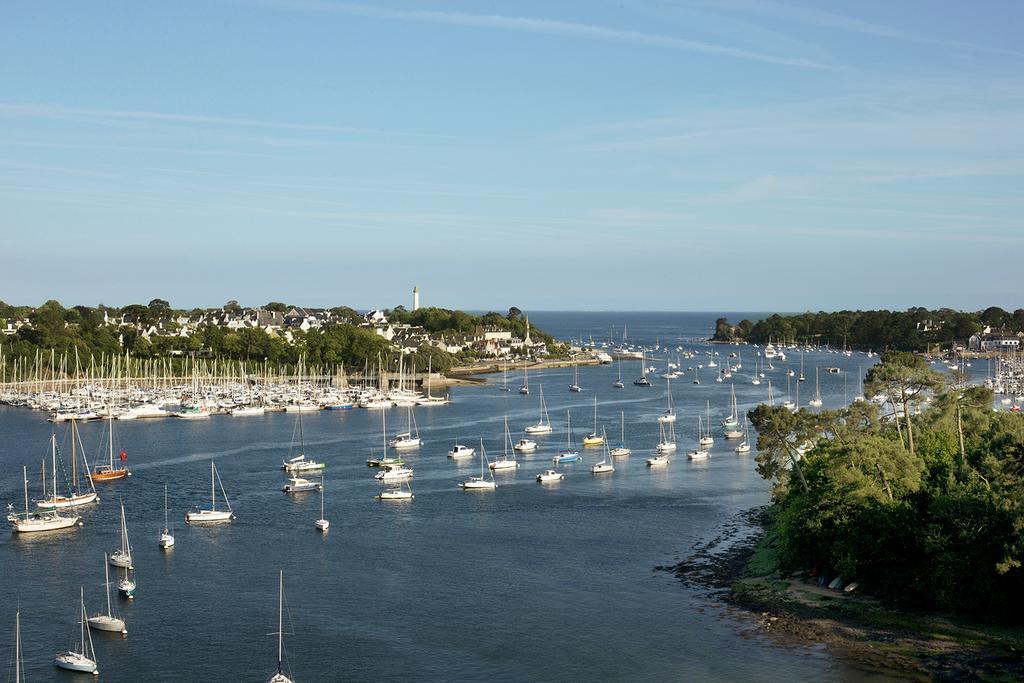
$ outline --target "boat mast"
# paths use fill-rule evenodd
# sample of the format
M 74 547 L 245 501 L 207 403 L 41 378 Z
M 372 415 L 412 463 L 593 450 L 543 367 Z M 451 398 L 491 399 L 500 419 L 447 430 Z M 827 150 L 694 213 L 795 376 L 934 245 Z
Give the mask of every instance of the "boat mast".
M 56 439 L 55 434 L 51 434 L 52 468 L 52 487 L 51 494 L 52 498 L 56 503 L 57 493 L 56 470 Z
M 28 485 L 27 474 L 27 466 L 23 465 L 23 479 L 24 489 L 25 509 L 26 521 L 27 521 L 29 514 Z
M 283 646 L 283 570 L 279 570 L 279 615 L 278 642 L 278 656 L 277 661 L 278 667 L 278 674 L 282 674 Z
M 211 462 L 211 511 L 215 511 L 215 467 L 214 462 L 212 459 Z
M 108 610 L 108 617 L 112 616 L 112 612 L 110 598 L 109 565 L 108 561 L 108 557 L 105 553 L 105 559 L 104 563 L 105 569 L 105 582 L 106 594 Z
M 22 654 L 21 640 L 20 621 L 20 606 L 16 613 L 16 636 L 15 659 L 15 683 L 23 683 L 23 680 L 21 672 Z

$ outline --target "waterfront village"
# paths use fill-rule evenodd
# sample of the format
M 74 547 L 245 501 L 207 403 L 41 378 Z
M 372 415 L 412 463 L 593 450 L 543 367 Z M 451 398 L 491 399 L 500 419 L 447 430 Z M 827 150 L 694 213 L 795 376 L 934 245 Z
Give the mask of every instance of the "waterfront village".
M 205 328 L 219 328 L 227 331 L 258 330 L 293 345 L 299 336 L 312 330 L 324 330 L 335 325 L 349 325 L 372 332 L 387 342 L 392 351 L 406 355 L 432 348 L 465 358 L 514 359 L 540 359 L 550 354 L 547 340 L 531 338 L 529 319 L 525 317 L 525 334 L 519 336 L 511 329 L 497 325 L 477 324 L 469 331 L 452 330 L 428 331 L 424 326 L 388 319 L 392 315 L 400 316 L 420 310 L 419 289 L 414 287 L 411 312 L 400 306 L 391 311 L 376 309 L 363 313 L 347 307 L 315 308 L 272 303 L 262 307 L 241 307 L 234 300 L 218 308 L 173 311 L 165 301 L 155 299 L 147 306 L 127 306 L 120 309 L 102 308 L 102 326 L 115 333 L 120 348 L 128 350 L 134 341 L 140 339 L 152 344 L 163 341 L 164 352 L 170 356 L 193 355 L 200 357 L 212 355 L 212 351 L 198 343 L 189 344 L 187 340 L 197 340 Z M 0 319 L 0 333 L 8 338 L 33 327 L 32 314 L 36 309 L 21 308 L 18 315 Z

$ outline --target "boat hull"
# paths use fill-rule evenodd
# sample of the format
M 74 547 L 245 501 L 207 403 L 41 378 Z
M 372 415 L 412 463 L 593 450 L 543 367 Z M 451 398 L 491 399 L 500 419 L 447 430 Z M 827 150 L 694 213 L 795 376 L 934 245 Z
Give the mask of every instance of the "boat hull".
M 37 508 L 45 510 L 61 509 L 85 505 L 98 501 L 98 495 L 94 492 L 68 497 L 62 496 L 45 500 L 39 500 L 35 502 Z
M 54 661 L 54 665 L 65 670 L 98 674 L 98 668 L 96 662 L 78 653 L 66 652 L 57 656 Z
M 229 511 L 198 510 L 187 512 L 185 516 L 185 522 L 192 524 L 198 524 L 228 522 L 234 518 L 233 513 Z
M 106 482 L 119 480 L 131 475 L 127 468 L 123 468 L 121 469 L 97 471 L 90 474 L 90 479 L 94 482 Z
M 56 516 L 47 516 L 23 518 L 12 518 L 13 527 L 15 532 L 22 533 L 42 532 L 58 530 L 70 528 L 80 525 L 81 519 L 79 516 L 75 515 L 70 517 Z
M 105 615 L 97 615 L 88 619 L 88 623 L 89 627 L 95 630 L 109 632 L 113 632 L 125 634 L 127 633 L 125 622 L 121 619 Z

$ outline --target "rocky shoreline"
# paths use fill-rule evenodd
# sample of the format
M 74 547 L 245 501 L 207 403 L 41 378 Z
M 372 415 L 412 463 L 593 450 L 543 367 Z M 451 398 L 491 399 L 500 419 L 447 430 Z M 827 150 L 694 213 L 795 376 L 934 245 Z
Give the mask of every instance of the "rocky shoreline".
M 736 616 L 751 624 L 758 632 L 785 646 L 824 645 L 833 655 L 871 673 L 915 680 L 959 681 L 964 680 L 993 681 L 1024 680 L 1024 630 L 975 624 L 944 615 L 906 612 L 889 607 L 870 597 L 822 588 L 795 575 L 782 576 L 774 564 L 771 538 L 766 532 L 767 508 L 757 508 L 738 515 L 725 524 L 717 537 L 696 547 L 689 557 L 674 565 L 654 567 L 674 574 L 684 585 L 709 590 L 712 597 L 737 610 Z

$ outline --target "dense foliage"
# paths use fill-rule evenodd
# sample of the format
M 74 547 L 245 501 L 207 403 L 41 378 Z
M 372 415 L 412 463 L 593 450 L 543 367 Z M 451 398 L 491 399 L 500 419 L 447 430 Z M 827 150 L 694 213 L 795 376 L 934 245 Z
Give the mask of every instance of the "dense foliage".
M 292 341 L 257 327 L 235 329 L 209 324 L 200 325 L 190 337 L 176 334 L 178 327 L 170 318 L 187 312 L 172 309 L 167 301 L 156 298 L 147 305 L 135 304 L 120 308 L 75 306 L 66 310 L 59 302 L 50 300 L 38 308 L 12 307 L 0 301 L 0 322 L 28 317 L 31 325 L 22 327 L 14 334 L 0 338 L 3 362 L 9 365 L 17 359 L 47 367 L 52 352 L 55 359 L 67 357 L 66 368 L 73 371 L 76 356 L 84 368 L 92 358 L 97 360 L 127 353 L 136 358 L 185 358 L 193 356 L 266 362 L 272 365 L 295 365 L 302 358 L 307 365 L 359 367 L 376 366 L 379 358 L 393 366 L 397 363 L 396 352 L 389 343 L 371 329 L 359 326 L 363 316 L 346 306 L 329 309 L 342 321 L 311 330 L 292 329 Z M 432 335 L 469 335 L 482 325 L 511 330 L 516 337 L 526 335 L 526 321 L 519 309 L 512 308 L 507 315 L 491 312 L 482 316 L 436 308 L 425 308 L 411 313 L 400 307 L 388 312 L 391 323 L 421 326 Z M 407 361 L 407 367 L 445 372 L 454 365 L 472 360 L 472 353 L 453 354 L 424 343 Z M 531 327 L 531 337 L 557 351 L 561 347 L 544 332 Z M 112 317 L 125 316 L 125 326 L 104 325 L 104 314 Z M 290 308 L 281 302 L 269 302 L 263 309 L 283 313 Z M 242 309 L 236 301 L 228 301 L 221 309 L 239 313 Z M 161 332 L 144 336 L 140 330 L 159 323 Z M 198 308 L 188 313 L 202 313 Z
M 733 327 L 725 318 L 719 319 L 713 339 L 717 341 L 745 340 L 752 343 L 795 341 L 803 343 L 824 344 L 839 348 L 845 345 L 859 349 L 921 351 L 937 345 L 946 346 L 955 341 L 963 342 L 986 327 L 1003 333 L 1014 334 L 1024 330 L 1024 308 L 1009 312 L 997 307 L 992 307 L 979 312 L 964 312 L 947 309 L 930 310 L 923 308 L 912 308 L 905 311 L 851 311 L 806 313 L 790 315 L 775 314 L 755 323 L 745 320 Z
M 923 388 L 916 398 L 931 397 L 929 404 L 912 421 L 879 418 L 879 406 L 860 401 L 843 410 L 815 413 L 761 405 L 749 415 L 759 434 L 758 470 L 775 483 L 776 523 L 782 559 L 787 569 L 806 570 L 857 581 L 867 590 L 893 602 L 920 608 L 951 610 L 980 617 L 1020 621 L 1019 606 L 1024 603 L 1024 416 L 992 410 L 992 392 L 982 387 L 960 389 L 935 383 L 936 378 L 899 355 L 885 356 L 870 384 Z

